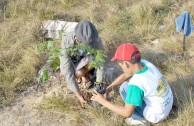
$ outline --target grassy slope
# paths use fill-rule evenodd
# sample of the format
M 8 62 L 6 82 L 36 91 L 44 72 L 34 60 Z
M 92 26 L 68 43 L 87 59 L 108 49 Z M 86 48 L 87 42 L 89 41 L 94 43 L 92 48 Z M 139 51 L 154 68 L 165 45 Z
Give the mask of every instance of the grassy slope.
M 44 62 L 44 57 L 43 57 L 36 53 L 34 49 L 35 45 L 41 42 L 40 38 L 36 37 L 39 32 L 41 21 L 49 19 L 61 19 L 69 21 L 78 21 L 84 18 L 90 20 L 96 25 L 102 39 L 107 50 L 113 50 L 118 45 L 126 41 L 129 41 L 136 44 L 142 51 L 143 57 L 150 60 L 152 62 L 159 68 L 171 84 L 177 99 L 178 109 L 175 113 L 176 119 L 170 119 L 157 125 L 190 125 L 194 123 L 192 117 L 193 109 L 193 96 L 191 95 L 193 84 L 192 68 L 188 65 L 189 59 L 181 59 L 181 44 L 183 37 L 182 33 L 175 33 L 175 18 L 185 10 L 193 12 L 194 2 L 179 0 L 158 0 L 149 2 L 145 0 L 131 0 L 130 2 L 127 0 L 29 0 L 14 0 L 16 1 L 2 0 L 0 8 L 0 20 L 1 18 L 0 27 L 0 106 L 8 105 L 16 96 L 17 92 L 25 89 L 33 80 L 36 75 L 37 71 Z M 192 35 L 187 39 L 188 49 L 188 55 L 193 57 L 194 53 L 192 48 L 194 35 Z M 155 46 L 151 46 L 151 40 L 159 39 L 160 43 Z M 164 26 L 163 30 L 159 30 L 160 26 Z M 192 12 L 190 17 L 193 17 Z

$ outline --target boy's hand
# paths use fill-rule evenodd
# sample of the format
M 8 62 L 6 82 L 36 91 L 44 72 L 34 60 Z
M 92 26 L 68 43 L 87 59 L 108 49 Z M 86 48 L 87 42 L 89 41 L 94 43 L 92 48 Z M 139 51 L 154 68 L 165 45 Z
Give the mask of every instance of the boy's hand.
M 104 98 L 108 100 L 109 94 L 111 92 L 109 86 L 108 88 L 107 86 L 106 91 L 104 95 Z
M 95 90 L 94 89 L 93 95 L 91 99 L 92 100 L 96 101 L 101 104 L 105 101 L 107 100 L 102 96 L 104 95 L 100 94 Z
M 107 99 L 108 99 L 108 95 L 107 91 L 104 95 L 104 98 Z

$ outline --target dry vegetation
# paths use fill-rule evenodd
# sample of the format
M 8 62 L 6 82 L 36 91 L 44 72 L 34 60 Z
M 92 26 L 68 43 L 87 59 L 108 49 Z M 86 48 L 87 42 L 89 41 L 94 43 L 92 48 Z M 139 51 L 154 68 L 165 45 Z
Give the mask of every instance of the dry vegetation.
M 187 38 L 187 51 L 184 58 L 182 56 L 182 45 L 183 33 L 176 33 L 175 28 L 175 18 L 185 10 L 191 12 L 192 19 L 194 19 L 194 2 L 186 0 L 102 0 L 13 0 L 1 0 L 0 3 L 0 107 L 7 106 L 16 98 L 17 94 L 24 90 L 32 84 L 39 68 L 44 64 L 46 55 L 40 55 L 35 50 L 35 46 L 39 43 L 41 43 L 40 31 L 41 21 L 49 19 L 54 20 L 79 21 L 82 19 L 88 19 L 96 25 L 107 51 L 113 50 L 118 45 L 124 42 L 128 41 L 136 44 L 141 50 L 144 58 L 149 60 L 155 64 L 162 72 L 168 80 L 172 87 L 176 101 L 176 107 L 169 118 L 156 126 L 187 125 L 189 126 L 194 125 L 194 120 L 193 116 L 194 110 L 194 90 L 192 89 L 194 85 L 194 78 L 193 74 L 194 66 L 194 61 L 190 65 L 190 60 L 194 55 L 193 42 L 194 36 L 193 34 Z M 90 106 L 84 111 L 79 108 L 76 103 L 72 100 L 72 96 L 67 96 L 63 99 L 57 97 L 46 99 L 41 107 L 47 110 L 51 110 L 55 113 L 63 114 L 68 117 L 69 115 L 69 122 L 75 122 L 71 125 L 88 125 L 93 124 L 104 125 L 113 125 L 123 125 L 123 119 L 104 108 L 95 109 Z M 160 40 L 157 45 L 150 42 L 156 39 Z M 119 102 L 119 98 L 114 101 Z

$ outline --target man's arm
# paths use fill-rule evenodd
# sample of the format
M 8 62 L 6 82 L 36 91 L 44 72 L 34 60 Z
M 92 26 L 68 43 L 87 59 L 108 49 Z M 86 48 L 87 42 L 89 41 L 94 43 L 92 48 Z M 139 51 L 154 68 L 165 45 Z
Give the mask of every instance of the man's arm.
M 75 70 L 73 64 L 71 60 L 71 58 L 68 53 L 66 49 L 64 48 L 66 48 L 64 43 L 67 41 L 69 42 L 66 37 L 65 36 L 62 40 L 62 49 L 64 49 L 60 52 L 64 55 L 62 56 L 60 56 L 60 66 L 61 74 L 65 76 L 65 81 L 66 79 L 67 84 L 71 91 L 75 93 L 75 94 L 79 100 L 82 106 L 85 105 L 83 104 L 87 102 L 83 99 L 83 98 L 81 93 L 79 89 L 79 87 L 75 79 Z
M 131 115 L 132 115 L 135 108 L 135 106 L 129 104 L 125 104 L 125 106 L 122 106 L 116 105 L 106 100 L 102 95 L 95 91 L 95 93 L 93 93 L 92 101 L 93 100 L 98 102 L 107 108 L 111 110 L 119 115 L 123 116 L 124 117 L 131 117 Z
M 71 91 L 75 92 L 79 91 L 79 88 L 77 82 L 76 84 L 75 75 L 75 71 L 73 65 L 69 56 L 68 55 L 66 50 L 63 50 L 62 52 L 63 56 L 60 56 L 60 66 L 61 74 L 65 76 L 65 79 L 69 88 L 71 89 Z
M 71 60 L 71 58 L 68 53 L 66 49 L 64 48 L 68 48 L 65 46 L 70 45 L 74 44 L 72 43 L 73 39 L 73 33 L 69 33 L 71 34 L 67 34 L 67 36 L 63 36 L 62 40 L 62 44 L 61 46 L 63 50 L 61 52 L 63 55 L 64 56 L 60 56 L 60 66 L 61 74 L 65 76 L 65 81 L 66 79 L 69 88 L 74 92 L 80 91 L 79 90 L 79 88 L 77 83 L 75 79 L 75 70 Z

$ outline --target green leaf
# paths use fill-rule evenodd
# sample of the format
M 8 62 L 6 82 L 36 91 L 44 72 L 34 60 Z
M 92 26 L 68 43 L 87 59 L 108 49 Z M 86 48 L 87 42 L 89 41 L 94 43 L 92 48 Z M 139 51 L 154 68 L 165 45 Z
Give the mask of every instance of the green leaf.
M 98 59 L 102 62 L 107 62 L 102 58 Z
M 52 62 L 52 66 L 55 71 L 56 71 L 57 67 L 57 63 L 56 62 Z
M 60 60 L 59 57 L 55 57 L 57 58 L 55 60 L 57 64 L 60 64 Z
M 37 79 L 38 83 L 41 83 L 41 77 L 40 75 Z
M 40 83 L 45 84 L 43 83 L 49 79 L 49 73 L 48 69 L 43 69 L 45 70 L 42 70 L 38 78 L 37 79 L 38 83 Z
M 43 50 L 43 46 L 44 45 L 40 44 L 36 46 L 36 51 L 38 52 L 42 52 Z
M 52 50 L 53 49 L 53 45 L 54 45 L 53 41 L 48 41 L 48 42 L 47 46 L 46 46 L 48 50 Z
M 55 57 L 56 56 L 50 55 L 52 56 L 49 56 L 47 61 L 45 62 L 49 63 L 53 61 Z
M 55 50 L 51 53 L 55 54 L 59 54 L 60 52 L 60 50 Z
M 45 62 L 50 63 L 54 60 L 48 60 Z
M 72 52 L 72 56 L 75 56 L 76 53 L 74 52 Z
M 103 57 L 107 57 L 107 56 L 103 51 L 102 55 Z
M 77 51 L 78 49 L 77 48 L 73 48 L 73 51 Z
M 61 52 L 57 55 L 60 56 L 64 56 Z
M 41 78 L 41 83 L 44 84 L 45 80 L 45 76 L 43 75 Z
M 53 50 L 52 54 L 54 54 L 56 56 L 63 56 L 63 54 L 62 54 L 60 49 L 55 49 L 57 50 Z
M 49 73 L 48 69 L 45 69 L 44 73 L 45 79 L 45 81 L 49 79 Z
M 46 49 L 48 44 L 48 41 L 45 41 L 43 44 L 44 49 Z
M 95 85 L 99 85 L 101 83 L 99 82 L 94 82 Z
M 50 60 L 52 59 L 52 61 L 55 57 L 56 56 L 52 55 L 47 58 Z

